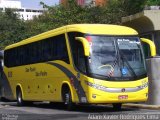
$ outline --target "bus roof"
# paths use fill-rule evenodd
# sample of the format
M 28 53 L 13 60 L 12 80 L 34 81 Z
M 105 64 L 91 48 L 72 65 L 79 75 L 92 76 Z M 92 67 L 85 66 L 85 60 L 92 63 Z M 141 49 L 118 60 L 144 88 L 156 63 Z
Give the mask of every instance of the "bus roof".
M 21 41 L 17 43 L 10 45 L 5 48 L 6 49 L 4 50 L 9 49 L 23 45 L 37 41 L 41 40 L 54 36 L 65 33 L 66 32 L 79 32 L 88 34 L 105 35 L 138 35 L 138 33 L 133 29 L 128 27 L 116 25 L 104 24 L 75 24 L 71 25 L 68 25 L 58 28 L 45 32 L 35 36 L 29 38 Z

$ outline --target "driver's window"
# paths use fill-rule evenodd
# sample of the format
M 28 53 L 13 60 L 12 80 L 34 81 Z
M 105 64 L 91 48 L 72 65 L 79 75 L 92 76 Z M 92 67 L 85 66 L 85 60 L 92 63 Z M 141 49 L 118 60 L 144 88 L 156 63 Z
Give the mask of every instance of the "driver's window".
M 85 63 L 84 49 L 82 43 L 79 41 L 75 40 L 75 37 L 83 37 L 83 34 L 82 33 L 74 32 L 69 32 L 68 34 L 69 42 L 71 47 L 72 59 L 73 57 L 73 62 L 78 70 L 81 72 L 86 73 L 86 64 L 85 66 L 86 62 Z

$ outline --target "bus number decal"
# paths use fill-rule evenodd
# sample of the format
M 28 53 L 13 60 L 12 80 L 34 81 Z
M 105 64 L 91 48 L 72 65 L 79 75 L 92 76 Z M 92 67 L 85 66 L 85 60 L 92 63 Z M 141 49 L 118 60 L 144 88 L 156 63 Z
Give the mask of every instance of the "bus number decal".
M 29 72 L 34 74 L 36 77 L 43 76 L 47 76 L 47 72 L 45 71 L 40 70 L 42 71 L 37 71 L 39 70 L 34 67 L 27 67 L 29 68 L 25 68 L 25 72 L 29 73 Z
M 45 71 L 39 71 L 41 72 L 37 72 L 36 71 L 35 76 L 47 76 L 47 72 Z
M 25 72 L 35 72 L 36 70 L 36 68 L 28 67 L 30 68 L 25 68 Z

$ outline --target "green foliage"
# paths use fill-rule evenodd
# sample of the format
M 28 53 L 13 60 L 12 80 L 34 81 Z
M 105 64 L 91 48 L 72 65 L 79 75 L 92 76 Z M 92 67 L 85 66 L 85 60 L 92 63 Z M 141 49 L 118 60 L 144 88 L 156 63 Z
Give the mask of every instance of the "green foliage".
M 122 2 L 123 8 L 124 10 L 127 14 L 128 15 L 134 14 L 138 12 L 143 10 L 146 3 L 146 0 L 121 0 Z
M 1 12 L 0 13 L 0 49 L 4 48 L 7 45 L 17 42 L 21 40 L 38 34 L 55 28 L 70 24 L 87 23 L 91 23 L 112 24 L 120 24 L 121 22 L 121 17 L 137 13 L 137 12 L 142 11 L 147 1 L 148 0 L 109 0 L 108 4 L 103 6 L 91 6 L 93 5 L 83 6 L 83 7 L 76 4 L 75 0 L 68 0 L 68 4 L 65 6 L 61 5 L 53 6 L 49 6 L 42 2 L 40 2 L 40 3 L 46 11 L 41 15 L 39 17 L 35 17 L 33 20 L 27 21 L 20 20 L 18 15 L 13 12 L 12 10 L 8 9 L 5 13 Z
M 23 21 L 19 19 L 19 16 L 17 14 L 13 13 L 13 11 L 9 9 L 7 9 L 6 12 L 0 12 L 0 49 L 2 49 L 7 45 L 14 43 L 24 38 L 24 33 L 23 35 L 26 26 L 25 25 Z
M 41 16 L 38 21 L 41 22 L 47 21 L 46 22 L 46 26 L 49 26 L 49 29 L 55 28 L 61 26 L 69 24 L 82 23 L 94 23 L 113 24 L 120 24 L 121 20 L 121 17 L 136 13 L 143 10 L 144 6 L 145 6 L 146 0 L 110 0 L 106 6 L 92 6 L 91 8 L 91 5 L 82 7 L 76 4 L 75 0 L 68 0 L 68 4 L 66 6 L 60 5 L 56 6 L 52 6 L 50 7 L 41 2 L 41 4 L 47 8 L 48 8 L 48 11 Z
M 147 1 L 146 5 L 150 6 L 155 5 L 160 5 L 160 0 L 147 0 Z

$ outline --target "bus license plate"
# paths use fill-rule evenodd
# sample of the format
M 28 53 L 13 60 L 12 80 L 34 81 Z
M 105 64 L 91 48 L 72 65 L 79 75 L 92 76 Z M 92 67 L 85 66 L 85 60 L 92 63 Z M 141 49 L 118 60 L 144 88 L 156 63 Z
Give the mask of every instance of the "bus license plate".
M 119 100 L 123 100 L 128 99 L 128 95 L 119 95 L 118 98 Z

